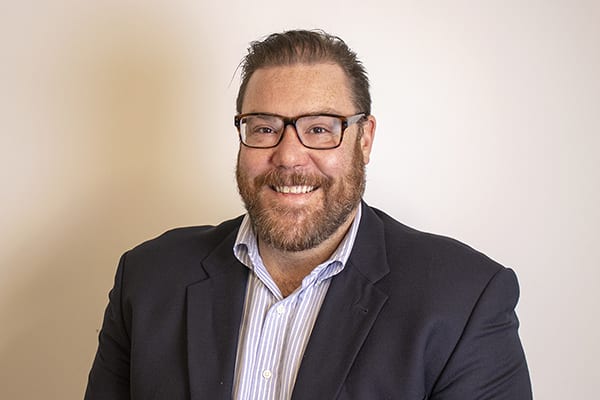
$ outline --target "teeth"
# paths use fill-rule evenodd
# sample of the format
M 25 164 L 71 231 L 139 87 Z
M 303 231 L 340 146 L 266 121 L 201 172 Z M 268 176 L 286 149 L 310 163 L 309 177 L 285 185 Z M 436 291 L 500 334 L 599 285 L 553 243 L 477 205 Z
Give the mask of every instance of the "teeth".
M 300 194 L 307 193 L 313 191 L 315 187 L 313 186 L 276 186 L 275 189 L 277 192 L 287 194 L 289 193 L 294 194 Z

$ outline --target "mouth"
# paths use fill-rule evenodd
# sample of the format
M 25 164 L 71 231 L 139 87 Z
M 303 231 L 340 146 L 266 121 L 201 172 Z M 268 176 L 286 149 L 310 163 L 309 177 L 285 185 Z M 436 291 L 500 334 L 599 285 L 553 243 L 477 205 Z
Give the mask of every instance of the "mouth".
M 318 187 L 317 186 L 299 185 L 295 186 L 271 186 L 272 189 L 278 193 L 287 194 L 304 194 L 309 193 L 317 189 Z

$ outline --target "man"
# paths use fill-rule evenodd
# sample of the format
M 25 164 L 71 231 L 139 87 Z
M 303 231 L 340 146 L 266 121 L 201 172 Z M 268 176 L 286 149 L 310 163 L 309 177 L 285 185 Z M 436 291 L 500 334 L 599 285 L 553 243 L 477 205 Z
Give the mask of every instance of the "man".
M 218 225 L 173 230 L 128 252 L 121 258 L 99 340 L 99 348 L 90 376 L 85 399 L 453 399 L 531 399 L 531 388 L 514 310 L 518 297 L 518 286 L 514 273 L 459 242 L 410 229 L 361 201 L 365 185 L 365 166 L 369 161 L 376 125 L 371 112 L 368 78 L 362 65 L 342 40 L 320 31 L 289 31 L 252 44 L 242 64 L 242 83 L 239 91 L 235 121 L 240 138 L 237 171 L 238 188 L 249 213 Z

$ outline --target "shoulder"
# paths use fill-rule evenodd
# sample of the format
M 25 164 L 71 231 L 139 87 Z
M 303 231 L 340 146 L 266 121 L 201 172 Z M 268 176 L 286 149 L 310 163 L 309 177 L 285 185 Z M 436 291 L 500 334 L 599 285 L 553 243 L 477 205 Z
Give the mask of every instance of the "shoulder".
M 388 269 L 387 279 L 379 283 L 386 285 L 384 281 L 391 285 L 390 290 L 397 284 L 406 285 L 409 292 L 439 299 L 461 297 L 458 293 L 468 294 L 472 301 L 479 296 L 497 274 L 503 275 L 508 269 L 481 252 L 453 238 L 417 230 L 401 223 L 382 211 L 368 207 L 366 213 L 368 218 L 372 219 L 370 225 L 380 231 L 383 243 L 377 247 L 384 253 Z
M 413 314 L 415 319 L 430 319 L 436 321 L 449 328 L 460 330 L 483 297 L 501 309 L 512 309 L 518 300 L 519 294 L 518 282 L 512 269 L 506 268 L 483 253 L 457 240 L 448 237 L 420 231 L 402 224 L 380 210 L 370 208 L 369 213 L 379 230 L 384 232 L 382 242 L 378 247 L 385 255 L 384 260 L 388 271 L 376 284 L 389 298 L 391 308 L 398 307 L 404 313 Z
M 456 272 L 461 269 L 469 273 L 482 272 L 493 274 L 504 267 L 481 252 L 458 240 L 445 236 L 418 230 L 403 224 L 382 211 L 374 208 L 370 208 L 376 217 L 381 221 L 386 243 L 386 251 L 389 258 L 394 259 L 400 258 L 406 261 L 418 262 L 421 267 L 425 264 L 432 268 L 449 270 Z
M 131 249 L 128 253 L 138 255 L 149 255 L 154 256 L 160 254 L 180 253 L 182 252 L 191 251 L 197 254 L 209 251 L 217 246 L 233 234 L 236 234 L 241 222 L 242 216 L 229 220 L 223 222 L 218 225 L 208 225 L 176 228 L 169 230 L 154 238 L 146 241 Z
M 129 250 L 122 256 L 120 264 L 124 274 L 133 275 L 145 275 L 145 280 L 151 276 L 155 276 L 159 279 L 163 278 L 167 280 L 172 276 L 184 275 L 201 278 L 203 274 L 203 269 L 199 268 L 204 259 L 220 250 L 222 254 L 232 254 L 231 250 L 241 222 L 242 216 L 224 222 L 215 226 L 210 225 L 178 228 L 170 230 L 157 237 L 144 242 Z M 222 250 L 226 248 L 230 250 Z

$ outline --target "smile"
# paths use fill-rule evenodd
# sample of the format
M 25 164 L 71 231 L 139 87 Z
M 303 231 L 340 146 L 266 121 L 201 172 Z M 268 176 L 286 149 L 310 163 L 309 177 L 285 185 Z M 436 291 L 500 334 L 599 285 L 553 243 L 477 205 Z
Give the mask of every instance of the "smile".
M 273 188 L 276 192 L 286 194 L 303 194 L 311 192 L 315 190 L 317 188 L 314 186 L 274 186 Z

